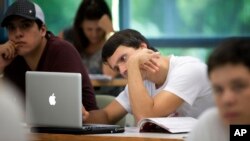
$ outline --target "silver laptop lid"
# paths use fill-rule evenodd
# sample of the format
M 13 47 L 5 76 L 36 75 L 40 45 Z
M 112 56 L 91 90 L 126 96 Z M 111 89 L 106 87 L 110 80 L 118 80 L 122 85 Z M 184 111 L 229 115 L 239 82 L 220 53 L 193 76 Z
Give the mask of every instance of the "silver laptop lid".
M 81 73 L 72 73 L 50 72 L 43 72 L 27 71 L 26 74 L 26 120 L 28 125 L 39 127 L 60 127 L 81 128 L 82 126 L 82 104 Z

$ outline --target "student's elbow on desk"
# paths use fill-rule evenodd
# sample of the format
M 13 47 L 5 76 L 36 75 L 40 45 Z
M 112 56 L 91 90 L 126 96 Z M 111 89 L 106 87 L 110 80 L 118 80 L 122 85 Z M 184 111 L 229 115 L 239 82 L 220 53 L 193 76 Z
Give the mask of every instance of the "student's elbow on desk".
M 145 118 L 157 117 L 161 117 L 160 116 L 156 116 L 153 114 L 139 114 L 133 113 L 134 118 L 137 124 L 140 120 L 141 120 Z
M 135 118 L 137 122 L 144 118 L 157 117 L 166 117 L 170 115 L 173 115 L 176 111 L 184 102 L 184 100 L 175 95 L 168 92 L 162 91 L 164 92 L 162 92 L 156 96 L 155 96 L 153 100 L 153 104 L 144 104 L 149 106 L 146 107 L 146 106 L 142 108 L 137 110 L 138 111 L 133 111 L 134 117 Z

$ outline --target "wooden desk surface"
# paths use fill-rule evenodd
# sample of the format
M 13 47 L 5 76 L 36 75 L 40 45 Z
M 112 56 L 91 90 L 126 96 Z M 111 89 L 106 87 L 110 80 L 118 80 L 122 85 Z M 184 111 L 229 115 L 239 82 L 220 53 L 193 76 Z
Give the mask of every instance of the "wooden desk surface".
M 105 81 L 99 80 L 91 80 L 91 82 L 94 87 L 105 86 L 126 86 L 127 82 L 127 80 L 125 79 L 119 78 L 121 79 L 114 79 Z
M 186 134 L 177 134 L 157 133 L 140 133 L 124 132 L 126 133 L 110 134 L 105 134 L 85 135 L 79 135 L 59 134 L 43 134 L 39 133 L 33 134 L 32 141 L 184 141 L 184 136 L 185 138 Z

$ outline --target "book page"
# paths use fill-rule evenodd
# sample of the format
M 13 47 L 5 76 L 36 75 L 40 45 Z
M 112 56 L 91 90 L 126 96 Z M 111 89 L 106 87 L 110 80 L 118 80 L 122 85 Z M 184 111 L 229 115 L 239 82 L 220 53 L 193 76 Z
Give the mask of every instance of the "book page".
M 197 120 L 191 117 L 166 117 L 162 118 L 148 118 L 144 119 L 139 122 L 140 131 L 143 132 L 164 132 L 177 133 L 190 132 L 195 124 Z M 164 130 L 166 131 L 163 131 Z

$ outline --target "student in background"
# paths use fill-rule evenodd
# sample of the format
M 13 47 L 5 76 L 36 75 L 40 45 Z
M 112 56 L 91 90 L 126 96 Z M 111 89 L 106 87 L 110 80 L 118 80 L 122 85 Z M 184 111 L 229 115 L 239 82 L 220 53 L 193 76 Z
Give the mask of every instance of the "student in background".
M 86 68 L 89 74 L 104 74 L 109 76 L 116 77 L 117 74 L 111 70 L 108 66 L 104 65 L 101 60 L 101 51 L 104 44 L 107 38 L 114 32 L 111 20 L 111 13 L 108 6 L 104 0 L 83 0 L 78 9 L 74 22 L 73 27 L 66 29 L 60 33 L 59 32 L 59 36 L 66 40 L 70 42 L 76 47 L 82 58 L 82 61 Z M 96 88 L 97 93 L 108 93 L 113 95 L 117 95 L 121 91 L 119 87 L 115 88 L 102 87 L 100 88 Z
M 249 111 L 250 104 L 250 39 L 233 38 L 224 42 L 218 47 L 213 51 L 208 60 L 208 74 L 211 81 L 212 86 L 214 94 L 215 102 L 218 108 L 213 108 L 206 111 L 199 119 L 197 124 L 188 136 L 187 141 L 229 141 L 229 125 L 236 124 L 250 125 L 250 109 Z
M 123 92 L 121 92 L 117 98 L 113 102 L 103 109 L 94 111 L 83 111 L 85 117 L 84 121 L 89 122 L 113 123 L 125 115 L 127 112 L 132 113 L 137 121 L 141 120 L 142 118 L 155 117 L 165 117 L 175 113 L 176 116 L 188 116 L 196 118 L 205 110 L 213 105 L 210 85 L 206 73 L 206 64 L 196 58 L 184 56 L 178 57 L 173 55 L 169 56 L 162 56 L 159 52 L 155 52 L 153 48 L 149 44 L 146 38 L 135 30 L 127 29 L 115 33 L 105 44 L 102 51 L 102 58 L 105 63 L 128 80 L 128 84 Z
M 5 14 L 1 23 L 1 27 L 6 27 L 8 34 L 9 41 L 4 44 L 0 45 L 0 74 L 11 81 L 15 85 L 21 90 L 22 94 L 22 98 L 25 99 L 25 75 L 26 71 L 40 71 L 63 72 L 76 72 L 81 73 L 82 77 L 82 101 L 84 106 L 89 110 L 97 109 L 94 92 L 87 73 L 81 61 L 80 56 L 74 47 L 70 44 L 56 37 L 50 32 L 46 28 L 44 19 L 44 15 L 40 7 L 36 4 L 30 1 L 26 0 L 18 0 L 9 6 Z

